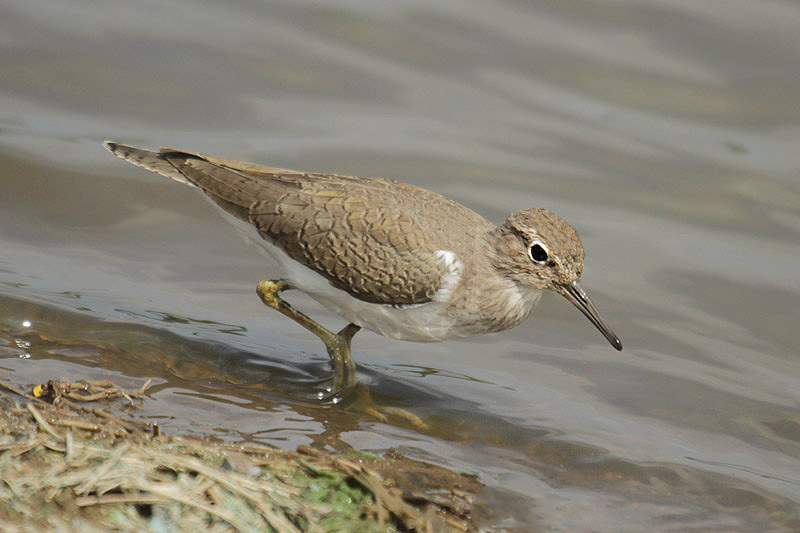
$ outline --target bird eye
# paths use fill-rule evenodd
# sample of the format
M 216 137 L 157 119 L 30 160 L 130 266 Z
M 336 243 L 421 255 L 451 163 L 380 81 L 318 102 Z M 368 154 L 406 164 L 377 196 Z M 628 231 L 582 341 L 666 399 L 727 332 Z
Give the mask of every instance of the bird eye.
M 534 242 L 529 248 L 528 252 L 531 259 L 532 260 L 537 263 L 544 263 L 548 258 L 548 254 L 546 250 L 543 245 L 538 242 Z

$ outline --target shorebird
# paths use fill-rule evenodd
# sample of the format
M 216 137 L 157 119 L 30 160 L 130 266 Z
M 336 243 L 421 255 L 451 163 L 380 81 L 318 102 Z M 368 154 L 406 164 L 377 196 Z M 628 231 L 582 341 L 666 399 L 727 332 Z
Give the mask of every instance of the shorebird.
M 594 324 L 617 351 L 623 348 L 620 340 L 599 314 L 580 283 L 585 251 L 574 227 L 547 209 L 531 208 L 514 212 L 497 226 L 461 204 L 426 189 L 387 179 L 287 170 L 167 148 L 151 151 L 109 141 L 103 145 L 118 157 L 179 182 L 196 187 L 279 265 L 282 279 L 258 282 L 257 293 L 265 305 L 281 312 L 322 339 L 333 362 L 337 388 L 355 384 L 355 368 L 350 348 L 352 338 L 362 327 L 391 338 L 419 342 L 432 342 L 502 331 L 519 325 L 533 310 L 544 290 L 556 291 L 572 303 Z M 278 293 L 290 289 L 298 289 L 350 322 L 339 332 L 329 331 L 285 301 Z

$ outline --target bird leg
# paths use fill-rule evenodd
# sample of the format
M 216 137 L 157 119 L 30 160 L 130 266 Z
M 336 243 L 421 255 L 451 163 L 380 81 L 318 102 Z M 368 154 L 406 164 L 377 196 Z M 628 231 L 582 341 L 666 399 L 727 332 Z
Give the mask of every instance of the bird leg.
M 287 281 L 283 280 L 259 281 L 256 292 L 264 304 L 278 311 L 313 333 L 323 341 L 331 358 L 336 376 L 334 387 L 337 391 L 355 384 L 355 364 L 351 356 L 350 344 L 353 336 L 360 330 L 360 326 L 350 323 L 337 333 L 328 330 L 303 313 L 297 310 L 279 296 L 278 293 L 292 288 Z

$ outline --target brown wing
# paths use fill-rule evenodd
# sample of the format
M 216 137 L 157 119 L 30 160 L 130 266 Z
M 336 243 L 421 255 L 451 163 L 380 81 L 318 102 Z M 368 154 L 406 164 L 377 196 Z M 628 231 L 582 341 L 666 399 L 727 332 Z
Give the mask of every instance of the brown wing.
M 311 174 L 303 182 L 300 188 L 286 192 L 283 196 L 260 200 L 250 208 L 250 219 L 263 236 L 283 249 L 288 255 L 326 277 L 332 285 L 368 302 L 391 304 L 410 304 L 427 302 L 432 298 L 449 267 L 436 255 L 437 250 L 451 249 L 454 245 L 441 230 L 442 220 L 434 220 L 425 210 L 433 202 L 444 202 L 449 216 L 458 217 L 460 211 L 469 211 L 463 207 L 420 189 L 384 181 L 314 179 Z
M 473 241 L 475 232 L 489 230 L 493 225 L 474 212 L 459 204 L 430 191 L 390 180 L 298 172 L 162 148 L 161 153 L 149 152 L 157 163 L 142 164 L 143 155 L 137 154 L 135 163 L 178 180 L 157 165 L 166 162 L 230 214 L 253 224 L 264 238 L 282 249 L 292 258 L 328 279 L 332 285 L 368 302 L 401 305 L 427 302 L 432 298 L 449 268 L 436 254 L 438 250 L 459 250 Z M 451 233 L 454 228 L 465 228 L 463 233 Z

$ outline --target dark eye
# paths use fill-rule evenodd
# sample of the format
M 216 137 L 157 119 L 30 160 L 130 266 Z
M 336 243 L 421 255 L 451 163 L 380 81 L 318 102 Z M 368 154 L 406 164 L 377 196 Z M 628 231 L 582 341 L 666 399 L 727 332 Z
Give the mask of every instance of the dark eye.
M 541 263 L 545 262 L 548 258 L 548 254 L 545 248 L 538 242 L 531 245 L 529 249 L 529 256 L 534 262 Z

